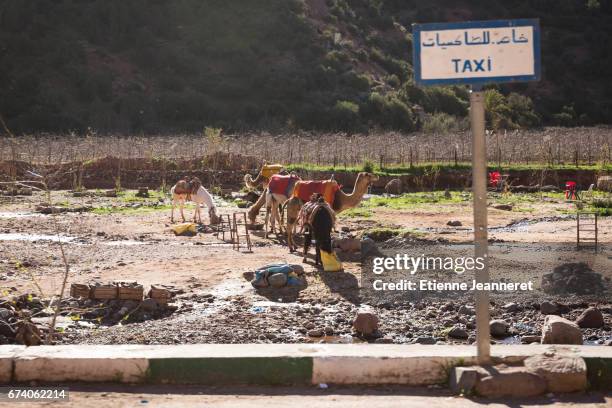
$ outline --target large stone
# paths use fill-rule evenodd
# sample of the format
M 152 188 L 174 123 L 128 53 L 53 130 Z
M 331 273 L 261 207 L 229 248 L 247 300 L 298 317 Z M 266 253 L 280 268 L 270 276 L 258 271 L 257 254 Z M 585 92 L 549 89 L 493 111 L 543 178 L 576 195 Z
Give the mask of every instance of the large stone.
M 594 307 L 591 307 L 587 309 L 577 318 L 576 323 L 579 327 L 584 328 L 600 328 L 605 324 L 603 315 L 600 310 Z
M 557 314 L 559 309 L 556 303 L 551 302 L 547 301 L 545 301 L 540 304 L 540 311 L 542 314 L 549 315 Z
M 359 309 L 354 320 L 353 325 L 355 331 L 364 335 L 370 335 L 378 329 L 378 322 L 379 320 L 375 310 L 370 307 L 364 306 Z
M 580 328 L 574 323 L 561 317 L 554 315 L 548 315 L 545 319 L 542 330 L 542 344 L 576 344 L 581 345 L 583 342 L 582 334 Z
M 475 315 L 475 308 L 471 306 L 465 305 L 461 305 L 459 309 L 458 308 L 458 313 L 464 315 Z
M 417 338 L 416 338 L 415 342 L 416 344 L 431 345 L 436 344 L 437 340 L 433 337 L 429 336 L 422 336 Z
M 448 333 L 448 337 L 459 339 L 467 339 L 469 336 L 466 330 L 458 326 L 455 326 L 450 329 Z
M 482 396 L 491 398 L 512 397 L 531 397 L 543 394 L 546 390 L 547 384 L 544 378 L 534 373 L 529 371 L 524 367 L 490 367 L 486 369 L 488 373 L 478 381 L 475 387 L 476 393 Z
M 502 320 L 492 320 L 490 323 L 490 332 L 492 336 L 497 337 L 506 337 L 508 334 L 509 324 Z
M 277 274 L 270 275 L 268 278 L 268 282 L 270 286 L 276 288 L 280 288 L 286 286 L 287 282 L 287 275 L 283 273 L 275 273 Z
M 475 366 L 471 366 L 469 367 L 454 367 L 451 371 L 449 379 L 449 387 L 454 393 L 468 395 L 472 394 L 480 377 L 488 375 L 488 372 L 483 367 Z
M 585 361 L 580 357 L 567 353 L 562 354 L 546 353 L 545 354 L 532 356 L 526 359 L 524 362 L 525 367 L 530 371 L 537 374 L 546 380 L 548 391 L 553 392 L 573 392 L 585 390 L 587 386 L 587 369 Z
M 504 305 L 502 307 L 503 310 L 509 313 L 512 313 L 520 311 L 522 308 L 516 303 L 512 302 Z
M 523 335 L 525 336 L 521 336 L 520 341 L 521 339 L 521 343 L 529 344 L 534 343 L 540 343 L 541 341 L 541 336 L 537 335 Z

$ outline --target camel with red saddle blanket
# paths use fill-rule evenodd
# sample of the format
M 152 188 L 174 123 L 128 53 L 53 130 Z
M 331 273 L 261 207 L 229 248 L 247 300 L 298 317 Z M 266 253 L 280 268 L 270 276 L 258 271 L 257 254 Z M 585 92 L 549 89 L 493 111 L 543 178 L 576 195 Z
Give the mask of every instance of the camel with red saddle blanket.
M 265 236 L 267 239 L 269 232 L 268 227 L 269 221 L 271 229 L 271 232 L 276 233 L 276 221 L 279 225 L 279 233 L 282 233 L 283 222 L 279 212 L 279 206 L 282 206 L 293 194 L 294 187 L 301 180 L 296 174 L 293 173 L 289 174 L 275 174 L 270 177 L 267 187 L 264 191 L 263 196 L 265 196 L 266 214 L 264 223 L 265 227 Z M 272 217 L 270 222 L 270 216 Z
M 263 165 L 255 179 L 249 174 L 244 175 L 244 181 L 247 188 L 253 190 L 257 189 L 260 184 L 263 184 L 264 193 L 259 198 L 250 208 L 248 212 L 248 217 L 251 224 L 254 224 L 261 208 L 266 202 L 266 197 L 265 190 L 266 190 L 271 177 L 276 174 L 284 172 L 283 170 L 284 166 L 280 164 L 269 164 L 264 161 Z

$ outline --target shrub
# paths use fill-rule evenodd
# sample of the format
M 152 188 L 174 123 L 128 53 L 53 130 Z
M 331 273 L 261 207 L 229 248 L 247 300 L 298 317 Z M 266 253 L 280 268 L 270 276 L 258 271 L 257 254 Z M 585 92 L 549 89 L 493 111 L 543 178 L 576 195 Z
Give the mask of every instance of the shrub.
M 369 173 L 373 173 L 374 171 L 374 165 L 372 161 L 368 160 L 365 160 L 362 167 L 362 171 Z
M 427 116 L 423 124 L 423 130 L 425 133 L 444 134 L 458 131 L 462 130 L 466 127 L 466 123 L 456 117 L 443 112 L 439 112 Z

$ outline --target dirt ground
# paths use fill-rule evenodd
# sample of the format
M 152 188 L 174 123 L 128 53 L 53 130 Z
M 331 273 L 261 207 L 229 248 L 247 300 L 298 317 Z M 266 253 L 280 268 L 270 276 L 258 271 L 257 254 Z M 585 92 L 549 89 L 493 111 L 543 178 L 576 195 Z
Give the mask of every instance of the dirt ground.
M 170 211 L 162 198 L 137 199 L 129 192 L 129 198 L 75 197 L 67 191 L 54 191 L 50 200 L 66 208 L 88 207 L 90 211 L 45 215 L 35 212 L 35 206 L 46 199 L 38 193 L 30 197 L 0 197 L 0 283 L 4 296 L 33 293 L 45 299 L 58 294 L 61 288 L 63 265 L 58 240 L 62 240 L 70 266 L 68 283 L 110 282 L 116 280 L 134 280 L 146 286 L 157 283 L 177 286 L 185 292 L 176 298 L 177 312 L 159 319 L 129 324 L 91 326 L 67 317 L 59 323 L 64 330 L 61 343 L 133 344 L 270 342 L 348 342 L 365 341 L 410 343 L 427 336 L 438 342 L 473 342 L 474 328 L 473 317 L 459 312 L 460 305 L 473 304 L 472 297 L 462 293 L 419 299 L 377 300 L 360 290 L 362 260 L 355 254 L 342 254 L 344 272 L 326 273 L 314 267 L 312 258 L 304 265 L 301 255 L 290 253 L 280 238 L 264 239 L 262 231 L 252 231 L 253 251 L 237 250 L 210 230 L 193 237 L 177 237 L 171 232 Z M 538 305 L 544 300 L 558 301 L 569 307 L 564 317 L 575 319 L 587 306 L 598 304 L 607 322 L 603 329 L 585 329 L 584 336 L 589 344 L 603 344 L 611 339 L 612 308 L 609 286 L 612 273 L 612 218 L 603 216 L 599 221 L 599 251 L 576 250 L 576 218 L 570 214 L 574 205 L 560 200 L 548 199 L 516 204 L 511 212 L 492 208 L 489 212 L 490 270 L 492 280 L 532 280 L 538 290 L 542 275 L 565 262 L 585 262 L 604 277 L 609 289 L 600 295 L 554 297 L 541 292 L 492 294 L 492 316 L 508 320 L 514 328 L 512 336 L 502 342 L 520 342 L 520 335 L 539 334 L 542 320 Z M 375 228 L 406 229 L 414 233 L 402 241 L 397 238 L 378 243 L 383 252 L 400 246 L 405 253 L 468 256 L 474 252 L 471 243 L 471 205 L 469 200 L 448 203 L 426 203 L 398 209 L 382 206 L 371 209 L 373 214 L 341 216 L 337 228 L 356 236 Z M 269 263 L 286 263 L 304 266 L 306 286 L 297 288 L 253 290 L 247 273 Z M 364 302 L 375 304 L 380 318 L 380 330 L 374 338 L 363 339 L 352 332 L 352 320 L 357 309 Z M 456 324 L 465 325 L 470 338 L 462 340 L 446 338 L 444 330 Z M 221 215 L 242 211 L 231 202 L 215 198 Z M 508 314 L 501 306 L 510 301 L 521 305 L 520 311 Z M 462 226 L 446 226 L 449 220 L 461 221 Z M 194 208 L 187 208 L 186 215 L 191 216 Z
M 435 388 L 391 387 L 332 387 L 325 389 L 313 387 L 209 387 L 160 385 L 152 386 L 90 385 L 69 386 L 69 401 L 62 402 L 31 403 L 27 406 L 36 407 L 40 406 L 92 408 L 105 407 L 200 407 L 204 406 L 225 407 L 260 407 L 264 405 L 269 407 L 305 406 L 366 408 L 371 406 L 396 407 L 430 407 L 434 405 L 441 408 L 452 407 L 468 408 L 486 406 L 492 408 L 499 408 L 511 406 L 527 406 L 532 408 L 547 407 L 559 407 L 606 408 L 612 406 L 612 395 L 599 393 L 556 395 L 551 394 L 540 398 L 503 400 L 489 400 L 453 396 L 447 391 Z M 1 407 L 9 404 L 0 402 Z

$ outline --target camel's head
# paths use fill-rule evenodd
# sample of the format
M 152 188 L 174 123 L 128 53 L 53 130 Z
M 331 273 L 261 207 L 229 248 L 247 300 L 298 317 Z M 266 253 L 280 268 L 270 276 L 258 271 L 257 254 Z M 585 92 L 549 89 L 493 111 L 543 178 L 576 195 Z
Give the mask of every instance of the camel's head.
M 357 179 L 357 183 L 362 183 L 368 186 L 372 184 L 378 180 L 379 178 L 380 177 L 376 175 L 371 173 L 365 172 L 360 172 L 358 175 Z
M 217 208 L 213 207 L 209 210 L 209 214 L 210 220 L 211 225 L 215 225 L 220 223 L 220 218 L 216 213 L 216 209 Z

